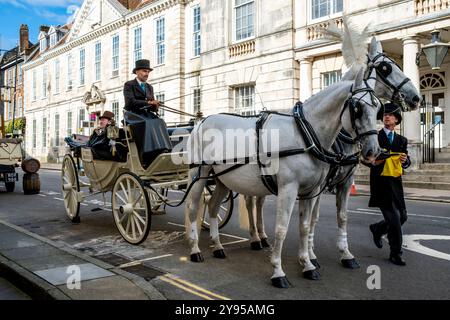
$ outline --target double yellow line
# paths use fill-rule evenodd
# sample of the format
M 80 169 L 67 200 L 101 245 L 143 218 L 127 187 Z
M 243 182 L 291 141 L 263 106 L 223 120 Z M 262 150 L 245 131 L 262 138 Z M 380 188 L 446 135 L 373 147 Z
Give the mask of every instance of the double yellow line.
M 166 274 L 159 277 L 162 281 L 170 284 L 175 286 L 185 291 L 200 297 L 206 300 L 230 300 L 232 299 L 220 295 L 198 286 L 192 283 L 185 280 L 179 278 L 171 274 Z

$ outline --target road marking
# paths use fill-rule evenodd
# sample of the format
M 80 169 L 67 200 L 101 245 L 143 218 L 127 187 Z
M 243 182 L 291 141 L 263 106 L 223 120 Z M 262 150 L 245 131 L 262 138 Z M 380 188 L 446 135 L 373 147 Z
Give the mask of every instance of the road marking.
M 403 235 L 403 248 L 415 252 L 446 260 L 450 261 L 450 254 L 445 253 L 432 249 L 431 249 L 419 243 L 420 240 L 450 240 L 450 236 L 438 235 L 412 234 L 414 235 Z
M 214 300 L 214 298 L 221 300 L 231 300 L 231 299 L 221 295 L 215 293 L 211 291 L 194 284 L 186 280 L 184 280 L 171 274 L 165 274 L 165 275 L 158 277 L 162 280 L 172 284 L 182 289 L 208 300 Z
M 354 213 L 358 213 L 372 215 L 381 215 L 383 214 L 379 211 L 373 210 L 366 209 L 368 210 L 360 209 L 359 208 L 356 210 L 346 210 L 349 212 Z M 445 219 L 450 220 L 450 217 L 437 216 L 433 215 L 426 215 L 409 213 L 406 215 L 410 216 L 426 218 L 430 218 Z
M 164 255 L 153 257 L 148 258 L 139 260 L 137 260 L 127 263 L 123 264 L 117 267 L 120 268 L 125 268 L 127 267 L 134 266 L 142 264 L 142 262 L 159 259 L 167 257 L 173 256 L 173 254 L 168 254 Z
M 378 216 L 381 214 L 379 213 L 369 212 L 354 210 L 347 210 L 347 212 L 354 213 L 363 214 L 370 215 L 374 215 Z
M 63 201 L 65 200 L 60 198 L 54 197 L 53 199 Z
M 80 203 L 80 205 L 84 206 L 88 206 L 88 205 L 84 203 Z
M 224 233 L 220 233 L 218 234 L 226 236 L 231 237 L 239 240 L 237 241 L 230 242 L 226 243 L 221 244 L 223 245 L 228 245 L 243 242 L 250 240 L 247 238 L 245 238 L 237 236 Z M 182 227 L 184 228 L 185 226 L 183 225 L 171 222 L 168 222 L 168 224 L 169 224 Z M 211 247 L 213 247 L 212 245 Z
M 378 213 L 381 213 L 380 210 L 373 209 L 363 208 L 358 208 L 355 210 L 362 211 L 366 211 Z
M 45 197 L 47 196 L 43 194 L 38 194 L 38 196 Z

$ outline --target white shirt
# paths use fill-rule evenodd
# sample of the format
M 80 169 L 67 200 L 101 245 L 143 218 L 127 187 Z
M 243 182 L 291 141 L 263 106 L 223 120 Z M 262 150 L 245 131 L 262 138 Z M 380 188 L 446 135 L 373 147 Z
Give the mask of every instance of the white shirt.
M 392 132 L 394 137 L 395 135 L 395 131 L 392 131 L 384 127 L 383 128 L 384 131 L 387 137 L 391 131 Z
M 141 86 L 142 83 L 146 84 L 146 82 L 143 82 L 138 79 L 137 77 L 136 79 L 140 86 Z

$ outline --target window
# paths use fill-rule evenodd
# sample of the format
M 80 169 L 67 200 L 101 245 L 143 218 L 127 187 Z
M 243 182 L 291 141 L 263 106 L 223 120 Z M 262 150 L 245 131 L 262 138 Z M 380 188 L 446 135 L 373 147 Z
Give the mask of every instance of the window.
M 331 15 L 343 11 L 343 0 L 312 0 L 312 15 L 311 13 L 312 19 L 315 19 Z
M 156 20 L 156 38 L 157 58 L 157 65 L 164 64 L 165 60 L 165 18 L 163 17 Z
M 193 96 L 193 113 L 195 114 L 200 111 L 201 103 L 201 90 L 199 89 L 194 89 Z
M 101 43 L 99 42 L 95 44 L 95 81 L 99 81 L 101 77 Z
M 341 80 L 341 73 L 340 69 L 335 71 L 324 73 L 322 73 L 322 89 L 323 89 Z
M 163 93 L 158 93 L 156 94 L 155 95 L 155 99 L 161 102 L 161 104 L 164 104 L 165 98 L 165 94 Z M 159 109 L 158 113 L 161 118 L 164 118 L 165 113 L 163 109 L 161 109 L 163 108 Z
M 119 64 L 119 35 L 115 35 L 112 39 L 112 75 L 113 77 L 118 76 Z
M 15 117 L 22 117 L 23 113 L 23 101 L 22 96 L 19 96 L 17 100 L 18 102 L 17 101 L 16 112 Z
M 242 115 L 255 115 L 257 112 L 255 105 L 255 89 L 254 85 L 248 85 L 244 86 L 235 88 L 235 111 Z
M 67 91 L 73 90 L 72 89 L 72 57 L 70 53 L 67 57 Z
M 47 147 L 47 118 L 44 117 L 42 121 L 42 147 Z
M 32 83 L 32 98 L 34 102 L 37 98 L 37 74 L 36 70 L 33 70 Z
M 119 106 L 119 102 L 117 101 L 113 101 L 112 104 L 111 108 L 113 113 L 114 113 L 115 116 L 114 116 L 116 120 L 116 123 L 120 123 L 119 120 L 120 122 Z
M 54 32 L 50 35 L 50 46 L 52 47 L 56 45 L 57 41 L 57 34 L 58 33 Z
M 47 40 L 45 36 L 43 36 L 40 40 L 40 52 L 42 52 L 46 50 L 47 46 Z
M 196 6 L 193 10 L 193 40 L 194 56 L 199 56 L 201 52 L 201 36 L 200 32 L 201 28 L 201 15 L 200 6 Z
M 134 29 L 134 62 L 136 62 L 138 60 L 142 59 L 142 28 L 140 27 L 138 27 Z
M 54 94 L 59 94 L 60 88 L 60 64 L 58 59 L 56 60 L 55 61 L 55 90 Z
M 18 83 L 21 84 L 22 84 L 23 79 L 23 75 L 22 66 L 21 64 L 18 69 Z
M 36 121 L 37 123 L 36 119 L 34 119 L 32 125 L 32 147 L 35 148 L 36 148 L 37 142 L 36 132 L 37 130 L 36 125 L 37 127 Z
M 54 145 L 55 147 L 59 146 L 59 138 L 60 140 L 59 133 L 59 121 L 60 119 L 59 114 L 57 114 L 55 115 L 54 130 Z
M 73 132 L 72 131 L 72 112 L 68 112 L 67 115 L 67 136 L 71 136 Z
M 79 55 L 80 53 L 79 60 L 79 85 L 81 86 L 85 84 L 85 49 L 83 48 L 84 49 L 80 49 Z
M 235 0 L 235 36 L 237 41 L 252 37 L 254 36 L 254 1 L 246 0 Z
M 42 98 L 46 98 L 47 94 L 47 68 L 45 65 L 42 70 Z

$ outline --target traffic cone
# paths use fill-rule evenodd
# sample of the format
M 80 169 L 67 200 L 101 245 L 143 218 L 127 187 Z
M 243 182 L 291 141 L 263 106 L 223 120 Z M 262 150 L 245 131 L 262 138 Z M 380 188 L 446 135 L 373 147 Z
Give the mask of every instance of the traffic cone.
M 354 182 L 353 181 L 351 188 L 351 190 L 350 195 L 352 196 L 357 195 L 356 187 Z

